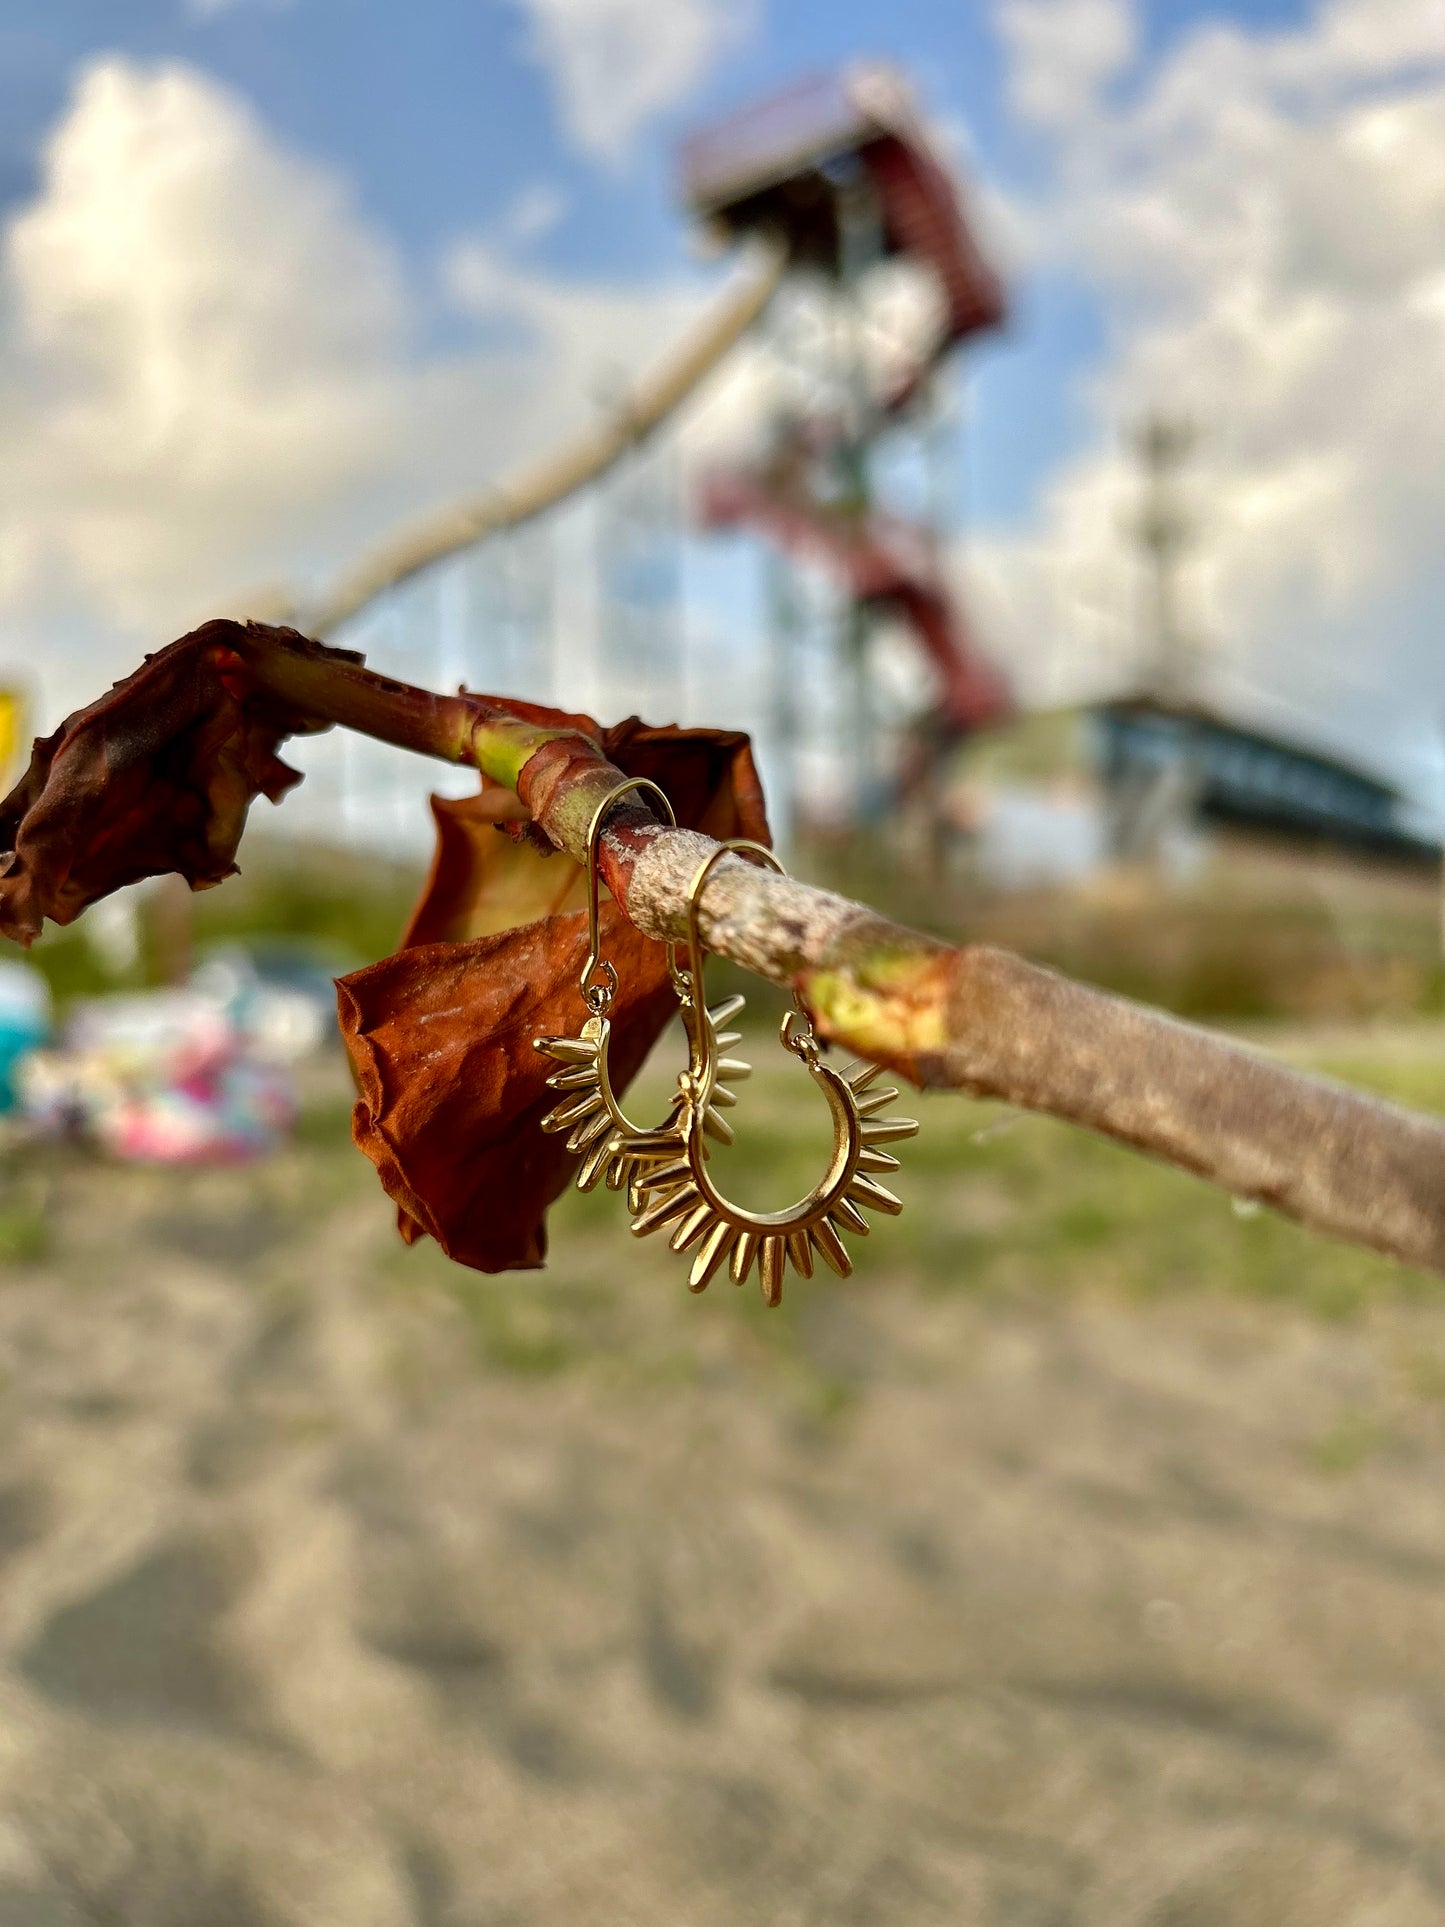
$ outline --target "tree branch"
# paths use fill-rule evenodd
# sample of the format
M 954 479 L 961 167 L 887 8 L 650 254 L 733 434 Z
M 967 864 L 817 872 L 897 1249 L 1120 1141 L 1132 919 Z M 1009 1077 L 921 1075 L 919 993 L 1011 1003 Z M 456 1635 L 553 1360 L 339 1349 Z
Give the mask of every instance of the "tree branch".
M 1075 982 L 988 945 L 952 946 L 888 921 L 867 907 L 736 860 L 719 863 L 700 900 L 700 926 L 707 948 L 776 983 L 801 989 L 822 1035 L 918 1084 L 994 1098 L 1078 1124 L 1277 1209 L 1319 1231 L 1445 1274 L 1445 1123 L 1270 1061 L 1204 1029 Z M 447 761 L 468 762 L 515 790 L 553 846 L 583 862 L 590 816 L 621 776 L 586 734 L 531 722 L 492 698 L 439 698 L 354 666 L 258 655 L 254 672 L 298 709 Z M 644 934 L 661 940 L 683 936 L 690 881 L 714 844 L 696 832 L 666 830 L 632 797 L 619 806 L 601 837 L 601 874 L 625 914 Z

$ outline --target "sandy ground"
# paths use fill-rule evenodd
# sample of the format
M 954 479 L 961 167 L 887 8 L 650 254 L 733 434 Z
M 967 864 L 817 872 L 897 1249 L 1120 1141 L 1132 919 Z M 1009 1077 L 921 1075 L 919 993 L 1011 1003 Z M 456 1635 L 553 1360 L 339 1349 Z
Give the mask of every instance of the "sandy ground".
M 76 1164 L 49 1178 L 50 1253 L 4 1272 L 0 1325 L 0 1924 L 30 1927 L 545 1927 L 577 1922 L 669 1926 L 1414 1927 L 1445 1920 L 1445 1303 L 1404 1305 L 1333 1325 L 1284 1306 L 1180 1299 L 1148 1307 L 938 1294 L 881 1273 L 799 1288 L 783 1346 L 727 1286 L 697 1301 L 618 1237 L 573 1228 L 571 1269 L 454 1294 L 437 1265 L 399 1254 L 369 1173 L 332 1153 L 298 1156 L 262 1175 L 134 1176 Z M 501 1316 L 539 1292 L 569 1295 L 594 1343 L 564 1355 Z

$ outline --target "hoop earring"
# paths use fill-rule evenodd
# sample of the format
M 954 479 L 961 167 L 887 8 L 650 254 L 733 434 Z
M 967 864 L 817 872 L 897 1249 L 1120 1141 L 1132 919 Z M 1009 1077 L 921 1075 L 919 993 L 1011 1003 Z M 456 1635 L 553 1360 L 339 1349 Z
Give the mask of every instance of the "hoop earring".
M 564 1095 L 542 1122 L 544 1132 L 568 1132 L 566 1149 L 583 1154 L 575 1183 L 588 1192 L 605 1176 L 608 1189 L 628 1191 L 630 1209 L 641 1209 L 641 1193 L 635 1188 L 639 1169 L 649 1161 L 671 1155 L 680 1098 L 660 1128 L 635 1125 L 622 1108 L 612 1087 L 609 1065 L 611 1026 L 608 1013 L 619 988 L 616 968 L 600 956 L 598 846 L 603 821 L 616 803 L 630 791 L 649 790 L 674 828 L 677 820 L 667 796 L 651 779 L 631 778 L 618 785 L 596 808 L 588 828 L 587 857 L 589 951 L 580 976 L 580 993 L 588 1015 L 578 1036 L 534 1038 L 534 1049 L 554 1059 L 561 1067 L 546 1079 L 548 1088 Z M 720 1112 L 738 1102 L 729 1085 L 751 1075 L 748 1063 L 721 1054 L 742 1035 L 722 1028 L 743 1009 L 745 999 L 737 994 L 710 1011 L 692 996 L 692 979 L 683 972 L 671 945 L 667 963 L 689 1038 L 689 1062 L 711 1065 L 710 1090 L 701 1111 L 704 1128 L 713 1136 L 730 1143 L 733 1133 Z
M 704 1122 L 718 1068 L 700 1048 L 680 1078 L 671 1160 L 641 1166 L 634 1186 L 646 1202 L 630 1228 L 639 1237 L 672 1223 L 671 1247 L 678 1252 L 697 1242 L 688 1282 L 694 1292 L 702 1291 L 727 1259 L 735 1284 L 743 1284 L 756 1258 L 762 1295 L 769 1306 L 778 1306 L 789 1262 L 802 1277 L 812 1277 L 815 1252 L 842 1278 L 853 1268 L 840 1233 L 868 1234 L 863 1206 L 897 1216 L 902 1202 L 877 1181 L 877 1174 L 898 1169 L 898 1160 L 880 1147 L 918 1134 L 915 1120 L 877 1115 L 898 1097 L 897 1089 L 869 1090 L 881 1067 L 859 1062 L 840 1073 L 825 1063 L 806 1008 L 797 994 L 779 1029 L 782 1044 L 801 1060 L 827 1101 L 833 1128 L 833 1149 L 823 1177 L 801 1201 L 779 1212 L 756 1212 L 726 1199 L 710 1175 Z M 704 958 L 698 928 L 699 896 L 714 865 L 730 851 L 758 855 L 783 874 L 774 854 L 758 844 L 736 841 L 718 846 L 697 869 L 688 896 L 688 965 L 693 1000 L 702 1002 Z

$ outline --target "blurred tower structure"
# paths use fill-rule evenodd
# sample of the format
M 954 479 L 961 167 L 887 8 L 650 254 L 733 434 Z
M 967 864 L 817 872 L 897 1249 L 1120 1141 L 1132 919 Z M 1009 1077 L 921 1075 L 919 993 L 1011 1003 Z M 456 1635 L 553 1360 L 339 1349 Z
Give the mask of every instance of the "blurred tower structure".
M 670 721 L 684 713 L 689 680 L 683 602 L 681 471 L 673 419 L 749 335 L 763 338 L 777 399 L 760 454 L 707 477 L 699 492 L 703 526 L 743 525 L 769 540 L 766 688 L 738 691 L 744 654 L 728 650 L 730 721 L 753 726 L 761 699 L 771 714 L 762 731 L 787 792 L 815 800 L 820 748 L 843 777 L 836 794 L 855 821 L 900 794 L 926 795 L 944 749 L 1010 711 L 1008 685 L 978 651 L 943 566 L 937 474 L 908 516 L 884 506 L 879 457 L 909 443 L 920 472 L 942 462 L 938 375 L 956 345 L 1002 320 L 1003 292 L 971 235 L 958 184 L 935 156 L 903 81 L 887 68 L 860 66 L 798 86 L 689 141 L 682 160 L 689 212 L 725 241 L 746 243 L 754 267 L 667 357 L 571 440 L 487 491 L 382 544 L 324 599 L 290 611 L 303 629 L 363 648 L 379 668 L 435 686 L 469 686 L 613 717 L 633 710 Z M 346 830 L 375 843 L 387 822 L 414 823 L 418 774 L 379 745 L 334 752 L 324 744 L 302 756 L 318 773 L 328 761 Z M 933 687 L 904 730 L 873 673 L 874 635 L 885 624 L 909 637 Z M 913 332 L 890 349 L 877 298 L 880 270 L 902 268 L 916 276 Z M 707 720 L 718 720 L 719 688 L 709 662 Z M 438 787 L 467 786 L 469 773 L 441 771 Z
M 790 281 L 773 308 L 769 333 L 778 397 L 760 460 L 709 475 L 699 494 L 705 526 L 749 525 L 769 538 L 779 559 L 770 567 L 771 737 L 789 789 L 804 799 L 800 770 L 823 732 L 844 768 L 850 816 L 875 816 L 900 796 L 925 794 L 948 746 L 1009 712 L 1008 688 L 977 649 L 942 564 L 940 373 L 952 347 L 1003 318 L 1002 292 L 969 230 L 959 187 L 935 157 L 901 77 L 883 67 L 861 66 L 796 87 L 692 138 L 683 151 L 684 196 L 693 215 L 724 240 L 759 232 L 785 249 Z M 932 669 L 933 697 L 905 731 L 892 727 L 872 663 L 874 633 L 885 619 L 912 631 Z M 912 344 L 890 356 L 877 309 L 878 269 L 902 262 L 916 269 L 933 312 Z M 919 514 L 908 520 L 883 505 L 876 470 L 885 441 L 895 463 L 904 440 L 925 477 Z M 826 572 L 842 592 L 830 647 L 821 663 L 795 568 L 800 563 Z

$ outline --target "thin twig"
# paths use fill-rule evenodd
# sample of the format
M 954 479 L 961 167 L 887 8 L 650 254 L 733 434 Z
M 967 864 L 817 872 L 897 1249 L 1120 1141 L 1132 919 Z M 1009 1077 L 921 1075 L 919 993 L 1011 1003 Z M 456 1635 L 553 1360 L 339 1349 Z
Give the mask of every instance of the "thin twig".
M 822 1035 L 926 1088 L 955 1088 L 1076 1123 L 1219 1184 L 1237 1196 L 1264 1202 L 1316 1230 L 1445 1274 L 1445 1122 L 1296 1071 L 1199 1027 L 1078 983 L 987 945 L 952 946 L 892 922 L 863 905 L 736 860 L 723 860 L 702 892 L 700 926 L 707 948 L 777 983 L 801 989 Z M 506 703 L 482 697 L 439 698 L 354 668 L 269 657 L 256 667 L 301 708 L 421 752 L 475 765 L 515 790 L 555 846 L 582 862 L 591 812 L 621 778 L 588 737 L 510 717 Z M 634 799 L 620 805 L 601 838 L 601 874 L 624 912 L 645 934 L 661 940 L 683 936 L 688 887 L 713 841 L 694 832 L 666 830 Z

